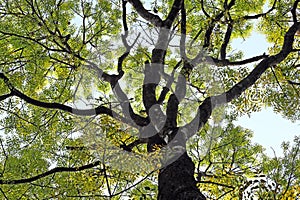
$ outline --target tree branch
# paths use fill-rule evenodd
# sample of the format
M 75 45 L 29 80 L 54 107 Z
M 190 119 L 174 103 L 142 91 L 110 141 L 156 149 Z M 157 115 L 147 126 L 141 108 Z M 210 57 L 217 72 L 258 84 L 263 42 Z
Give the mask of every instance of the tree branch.
M 291 11 L 293 17 L 293 21 L 295 24 L 298 20 L 297 19 L 297 7 L 300 0 L 296 0 L 293 5 L 293 7 Z
M 171 28 L 171 26 L 176 18 L 177 17 L 182 5 L 183 5 L 184 0 L 174 0 L 174 2 L 172 6 L 171 10 L 168 15 L 166 19 L 165 19 L 163 23 L 166 28 L 169 29 Z
M 157 27 L 161 27 L 163 26 L 163 22 L 159 16 L 151 13 L 147 10 L 144 7 L 140 0 L 128 0 L 129 4 L 130 2 L 132 6 L 133 6 L 140 16 L 144 18 L 146 20 L 150 22 Z
M 149 121 L 137 114 L 133 111 L 132 107 L 127 95 L 124 92 L 120 86 L 119 82 L 118 82 L 120 78 L 124 75 L 123 67 L 123 63 L 129 54 L 129 53 L 132 48 L 136 43 L 140 35 L 141 34 L 138 35 L 132 45 L 129 45 L 127 41 L 128 32 L 128 28 L 126 20 L 126 1 L 122 0 L 123 10 L 123 19 L 124 35 L 122 35 L 122 40 L 124 47 L 125 45 L 126 50 L 118 59 L 118 69 L 117 69 L 119 74 L 117 78 L 111 82 L 110 83 L 112 89 L 119 102 L 122 109 L 122 112 L 127 119 L 128 120 L 133 122 L 130 123 L 135 123 L 139 126 L 145 126 Z
M 2 101 L 8 98 L 13 96 L 13 94 L 11 93 L 7 94 L 5 94 L 0 96 L 0 101 Z
M 274 0 L 274 2 L 272 6 L 267 12 L 258 14 L 257 15 L 249 16 L 245 16 L 242 18 L 248 20 L 251 19 L 257 19 L 261 17 L 265 17 L 266 15 L 274 10 L 277 2 L 277 0 Z
M 215 26 L 215 23 L 219 21 L 224 15 L 225 11 L 223 11 L 219 13 L 216 17 L 212 19 L 212 21 L 209 25 L 205 33 L 204 43 L 203 48 L 205 48 L 209 47 L 210 43 L 211 35 Z M 232 0 L 228 5 L 226 9 L 229 10 L 230 10 L 233 5 L 234 7 L 235 1 L 236 0 Z
M 230 22 L 227 27 L 227 30 L 225 34 L 224 40 L 221 46 L 221 50 L 220 54 L 221 56 L 221 60 L 225 60 L 226 58 L 226 49 L 228 44 L 230 40 L 231 35 L 233 30 L 233 26 L 231 22 Z
M 264 59 L 254 68 L 250 74 L 234 86 L 228 91 L 224 94 L 226 94 L 226 101 L 229 102 L 235 98 L 236 98 L 243 92 L 248 88 L 253 85 L 268 68 L 273 66 L 279 63 L 285 59 L 289 54 L 292 50 L 293 40 L 294 42 L 294 36 L 296 32 L 300 27 L 300 23 L 295 23 L 295 24 L 291 26 L 285 35 L 284 39 L 284 43 L 281 51 L 277 54 Z M 215 97 L 218 98 L 222 95 L 218 96 Z
M 202 11 L 207 18 L 212 18 L 210 16 L 206 11 L 204 7 L 204 0 L 201 0 L 201 7 Z
M 264 53 L 263 55 L 255 56 L 251 58 L 249 58 L 239 61 L 229 61 L 228 59 L 222 60 L 216 59 L 212 57 L 211 56 L 209 60 L 208 58 L 208 61 L 211 60 L 214 62 L 211 64 L 214 64 L 218 66 L 234 66 L 243 65 L 258 61 L 260 60 L 268 57 L 269 56 Z
M 122 19 L 124 31 L 125 34 L 128 34 L 128 28 L 126 18 L 126 5 L 127 1 L 126 0 L 122 0 Z
M 182 59 L 186 60 L 186 46 L 185 48 L 186 42 L 186 11 L 184 3 L 184 1 L 182 2 L 181 11 L 181 27 L 180 25 L 181 30 L 180 47 L 180 54 Z
M 63 172 L 75 172 L 82 171 L 88 169 L 90 169 L 101 164 L 100 161 L 97 161 L 92 163 L 78 167 L 57 167 L 50 170 L 46 172 L 29 178 L 12 180 L 0 180 L 0 185 L 9 184 L 19 184 L 30 183 L 37 180 L 56 173 Z
M 174 67 L 170 76 L 169 75 L 165 75 L 167 82 L 165 88 L 164 86 L 157 101 L 158 104 L 162 104 L 165 99 L 166 96 L 170 90 L 172 83 L 173 85 L 174 79 L 174 75 L 177 68 L 181 65 L 182 61 L 181 59 Z
M 140 144 L 147 143 L 147 140 L 149 139 L 145 139 L 142 138 L 138 139 L 127 145 L 126 145 L 124 141 L 123 144 L 120 145 L 120 149 L 121 148 L 126 151 L 131 152 L 133 148 Z
M 155 104 L 159 102 L 156 99 L 155 91 L 158 84 L 160 80 L 165 57 L 167 46 L 169 41 L 170 29 L 180 10 L 182 11 L 183 18 L 182 21 L 183 28 L 182 31 L 185 32 L 185 19 L 184 0 L 174 0 L 171 10 L 168 15 L 166 19 L 163 23 L 164 23 L 164 28 L 161 28 L 159 32 L 159 36 L 155 47 L 152 52 L 151 64 L 145 62 L 145 75 L 143 87 L 143 102 L 147 113 L 149 113 L 149 109 Z M 185 44 L 184 40 L 185 34 L 181 38 L 181 46 L 184 42 Z M 163 94 L 166 94 L 169 90 L 165 89 Z M 159 100 L 161 101 L 161 97 Z M 160 96 L 163 97 L 165 96 Z
M 289 80 L 287 80 L 289 84 L 294 85 L 300 85 L 300 83 Z
M 269 57 L 269 55 L 266 55 L 264 52 L 264 54 L 259 56 L 255 56 L 251 58 L 249 58 L 239 61 L 229 61 L 228 59 L 222 60 L 220 60 L 211 56 L 205 56 L 205 60 L 203 61 L 203 55 L 199 54 L 195 58 L 190 61 L 191 64 L 195 66 L 202 62 L 205 62 L 209 64 L 210 64 L 222 67 L 223 66 L 236 66 L 243 65 L 258 61 L 265 58 Z
M 222 94 L 206 98 L 203 102 L 199 107 L 197 113 L 195 117 L 191 122 L 180 129 L 181 133 L 183 134 L 185 139 L 189 138 L 199 130 L 207 121 L 211 115 L 213 109 L 218 106 L 223 105 L 227 103 L 240 96 L 243 92 L 254 84 L 267 69 L 279 63 L 285 59 L 289 54 L 292 50 L 294 40 L 294 36 L 297 31 L 300 27 L 300 23 L 298 22 L 293 24 L 286 33 L 284 37 L 284 42 L 283 46 L 281 50 L 278 54 L 268 57 L 261 61 L 252 71 L 252 72 L 239 82 L 230 89 Z
M 143 85 L 143 103 L 145 107 L 147 113 L 148 113 L 150 108 L 155 104 L 157 103 L 155 91 L 156 91 L 156 88 L 160 81 L 162 72 L 163 72 L 163 67 L 165 60 L 166 48 L 167 50 L 170 34 L 170 29 L 162 28 L 160 28 L 159 33 L 159 34 L 155 47 L 152 51 L 151 63 L 148 61 L 145 62 L 144 80 Z
M 133 127 L 137 128 L 136 124 L 127 118 L 121 116 L 117 113 L 106 107 L 101 105 L 97 107 L 89 109 L 81 109 L 73 108 L 73 107 L 58 103 L 52 103 L 40 101 L 32 98 L 23 93 L 15 88 L 9 83 L 9 79 L 2 73 L 0 73 L 0 78 L 4 80 L 8 87 L 11 91 L 11 93 L 4 95 L 0 96 L 0 100 L 3 100 L 9 97 L 16 96 L 28 103 L 39 107 L 51 109 L 56 109 L 68 112 L 76 115 L 83 116 L 90 116 L 94 115 L 105 114 L 114 118 L 115 119 L 125 123 Z M 144 124 L 146 123 L 142 120 L 137 123 L 140 124 Z M 140 120 L 139 117 L 138 120 Z

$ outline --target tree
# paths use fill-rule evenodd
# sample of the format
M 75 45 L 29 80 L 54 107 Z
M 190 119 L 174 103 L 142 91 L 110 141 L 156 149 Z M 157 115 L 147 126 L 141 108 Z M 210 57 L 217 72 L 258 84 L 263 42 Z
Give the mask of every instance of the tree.
M 264 156 L 262 147 L 250 142 L 251 132 L 232 124 L 238 115 L 258 111 L 264 106 L 272 106 L 275 111 L 292 120 L 299 120 L 299 39 L 296 32 L 300 30 L 299 13 L 299 0 L 249 1 L 232 0 L 216 1 L 159 0 L 142 2 L 138 0 L 79 0 L 27 0 L 7 1 L 1 0 L 0 13 L 1 17 L 0 36 L 0 88 L 1 128 L 1 166 L 0 191 L 4 199 L 71 199 L 82 198 L 101 199 L 105 198 L 162 199 L 219 199 L 245 198 L 248 187 L 253 183 L 248 179 L 263 174 L 275 182 L 275 190 L 266 188 L 264 179 L 249 191 L 263 198 L 279 199 L 291 195 L 296 196 L 299 183 L 299 139 L 295 139 L 295 146 L 283 145 L 287 157 L 272 159 Z M 251 58 L 243 58 L 243 51 L 235 52 L 230 45 L 235 38 L 247 38 L 255 28 L 263 33 L 273 46 L 268 51 Z M 284 172 L 284 182 L 279 172 Z

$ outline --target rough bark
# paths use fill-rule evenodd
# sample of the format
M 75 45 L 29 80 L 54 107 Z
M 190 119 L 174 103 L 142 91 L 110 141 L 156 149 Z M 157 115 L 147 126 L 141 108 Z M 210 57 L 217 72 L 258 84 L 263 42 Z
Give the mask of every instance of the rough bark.
M 160 170 L 158 179 L 159 179 L 158 183 L 159 187 L 158 200 L 206 200 L 205 196 L 200 192 L 196 185 L 196 181 L 194 177 L 194 172 L 195 166 L 190 157 L 185 153 L 174 162 Z

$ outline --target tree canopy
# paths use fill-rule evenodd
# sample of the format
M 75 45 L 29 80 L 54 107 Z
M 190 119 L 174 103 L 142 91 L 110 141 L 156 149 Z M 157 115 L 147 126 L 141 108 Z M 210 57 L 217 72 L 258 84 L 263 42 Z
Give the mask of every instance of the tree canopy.
M 300 43 L 299 0 L 189 0 L 44 0 L 0 0 L 0 150 L 0 199 L 177 199 L 300 199 L 300 138 L 296 136 L 293 143 L 282 142 L 283 157 L 267 157 L 262 146 L 251 141 L 252 131 L 233 124 L 237 117 L 259 111 L 264 107 L 272 107 L 274 111 L 293 121 L 300 120 L 299 91 L 300 82 L 299 69 Z M 240 38 L 247 40 L 255 31 L 263 34 L 271 46 L 267 51 L 253 57 L 247 57 L 247 49 L 236 50 L 232 45 L 234 40 Z

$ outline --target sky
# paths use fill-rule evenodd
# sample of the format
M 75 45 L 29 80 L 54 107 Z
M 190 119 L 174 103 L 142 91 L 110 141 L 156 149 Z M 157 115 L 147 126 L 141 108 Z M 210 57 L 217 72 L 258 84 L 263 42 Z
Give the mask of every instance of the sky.
M 280 146 L 283 141 L 288 141 L 292 142 L 295 135 L 300 135 L 300 121 L 297 121 L 294 123 L 284 118 L 279 114 L 273 112 L 272 108 L 266 108 L 259 112 L 250 114 L 250 118 L 246 115 L 239 118 L 236 124 L 246 128 L 251 129 L 254 133 L 253 142 L 263 145 L 266 150 L 267 155 L 274 157 L 274 153 L 272 149 L 273 148 L 277 156 L 282 156 L 282 152 Z M 257 32 L 254 32 L 251 36 L 244 41 L 243 39 L 236 39 L 232 45 L 234 49 L 240 50 L 244 50 L 245 58 L 260 55 L 264 52 L 266 52 L 270 44 L 266 41 L 265 37 Z

